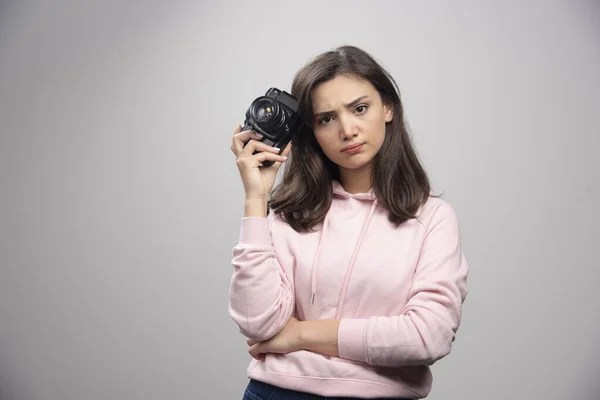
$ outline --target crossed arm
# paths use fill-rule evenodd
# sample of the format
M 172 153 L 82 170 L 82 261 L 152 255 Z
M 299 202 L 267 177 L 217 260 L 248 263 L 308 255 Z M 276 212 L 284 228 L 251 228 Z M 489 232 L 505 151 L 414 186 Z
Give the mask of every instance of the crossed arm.
M 259 360 L 264 359 L 265 353 L 287 353 L 300 350 L 306 350 L 326 355 L 335 356 L 339 356 L 338 347 L 338 338 L 339 320 L 322 320 L 300 321 L 292 317 L 281 331 L 271 339 L 261 342 L 250 339 L 247 341 L 250 347 L 249 352 L 251 356 Z
M 467 294 L 466 282 L 468 269 L 461 247 L 456 217 L 450 208 L 440 207 L 428 228 L 412 281 L 407 303 L 396 315 L 352 319 L 299 321 L 293 318 L 293 285 L 282 271 L 281 266 L 266 260 L 273 260 L 273 248 L 270 244 L 267 229 L 263 230 L 262 246 L 242 246 L 238 248 L 237 268 L 232 293 L 232 314 L 242 332 L 248 337 L 249 353 L 258 360 L 268 353 L 287 353 L 300 350 L 305 350 L 378 366 L 403 366 L 431 364 L 449 354 L 461 319 L 462 304 Z M 255 243 L 261 232 L 256 230 L 253 239 Z M 260 292 L 261 296 L 251 296 Z

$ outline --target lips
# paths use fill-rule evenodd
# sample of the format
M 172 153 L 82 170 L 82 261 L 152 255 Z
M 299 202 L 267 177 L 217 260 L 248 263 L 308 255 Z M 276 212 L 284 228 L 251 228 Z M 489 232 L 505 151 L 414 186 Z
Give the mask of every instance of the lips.
M 362 147 L 364 143 L 359 143 L 355 144 L 352 144 L 347 146 L 342 149 L 342 152 L 356 151 L 357 150 L 361 147 Z

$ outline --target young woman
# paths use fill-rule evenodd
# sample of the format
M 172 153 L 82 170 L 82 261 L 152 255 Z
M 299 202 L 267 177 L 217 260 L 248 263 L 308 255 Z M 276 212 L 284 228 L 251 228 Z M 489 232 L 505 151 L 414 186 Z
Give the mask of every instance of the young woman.
M 243 399 L 252 400 L 358 398 L 414 399 L 427 397 L 432 385 L 431 365 L 449 353 L 461 320 L 462 305 L 466 297 L 468 268 L 462 250 L 457 216 L 450 204 L 431 193 L 430 182 L 417 156 L 404 123 L 403 108 L 395 81 L 373 57 L 357 47 L 343 46 L 319 55 L 296 73 L 291 93 L 299 102 L 304 126 L 283 153 L 260 142 L 256 133 L 235 129 L 232 146 L 245 191 L 245 214 L 242 219 L 239 240 L 233 251 L 229 313 L 247 339 L 252 360 L 248 369 L 249 383 Z M 273 188 L 278 167 L 286 163 L 281 183 Z M 266 160 L 275 162 L 271 167 L 261 167 Z

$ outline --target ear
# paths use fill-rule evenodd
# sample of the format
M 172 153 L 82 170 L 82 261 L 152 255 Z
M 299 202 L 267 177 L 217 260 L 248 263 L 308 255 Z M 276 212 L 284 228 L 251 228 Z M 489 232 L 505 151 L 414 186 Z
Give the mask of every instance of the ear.
M 392 121 L 393 117 L 393 108 L 390 106 L 386 104 L 384 104 L 385 122 L 387 123 Z

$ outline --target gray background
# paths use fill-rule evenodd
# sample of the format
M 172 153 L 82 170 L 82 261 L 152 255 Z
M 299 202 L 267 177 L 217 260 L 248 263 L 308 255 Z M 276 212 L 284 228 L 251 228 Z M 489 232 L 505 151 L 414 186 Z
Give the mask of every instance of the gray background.
M 249 357 L 246 345 L 227 313 L 231 250 L 237 241 L 244 193 L 230 148 L 230 134 L 251 101 L 272 85 L 288 90 L 295 71 L 314 55 L 341 44 L 355 44 L 374 54 L 393 74 L 400 85 L 410 127 L 437 192 L 443 192 L 458 212 L 471 273 L 463 323 L 451 355 L 434 366 L 433 399 L 599 399 L 600 314 L 598 240 L 600 236 L 599 190 L 600 108 L 600 5 L 598 1 L 382 1 L 274 2 L 4 1 L 0 7 L 0 385 L 6 398 L 34 400 L 241 399 Z

